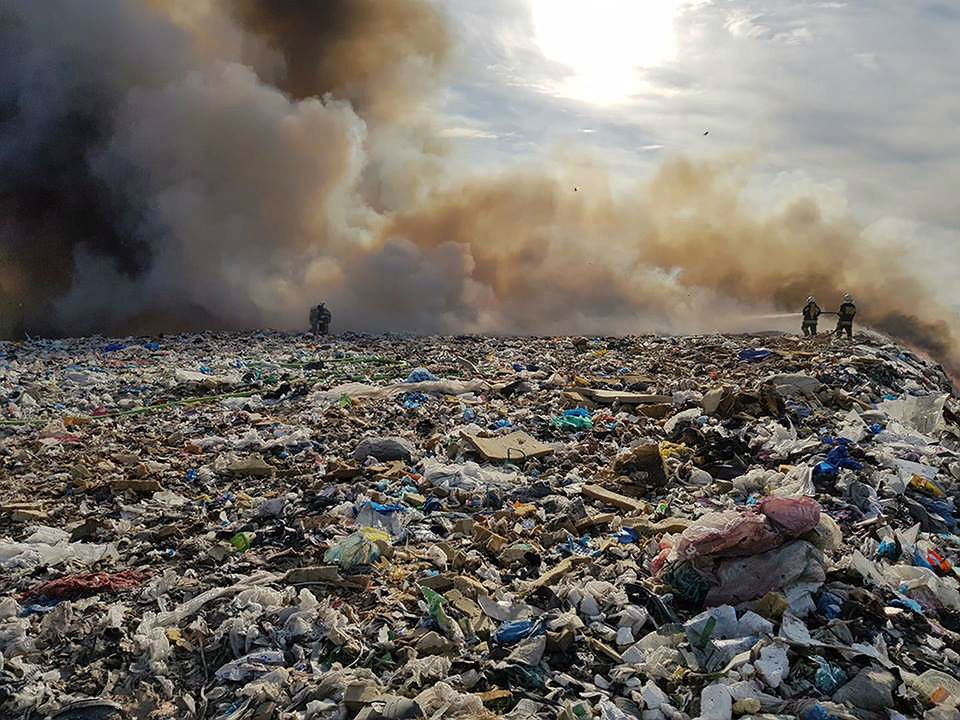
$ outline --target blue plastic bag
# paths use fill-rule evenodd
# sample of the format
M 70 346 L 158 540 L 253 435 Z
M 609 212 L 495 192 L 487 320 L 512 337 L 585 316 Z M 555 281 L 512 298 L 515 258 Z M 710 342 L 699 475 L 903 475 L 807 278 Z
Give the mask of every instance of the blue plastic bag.
M 836 477 L 841 468 L 858 471 L 863 469 L 863 465 L 849 456 L 849 440 L 842 438 L 833 440 L 834 445 L 828 454 L 825 460 L 819 463 L 814 469 L 814 477 L 831 479 Z
M 922 606 L 916 601 L 902 594 L 897 593 L 895 598 L 887 603 L 888 606 L 909 610 L 917 614 L 923 614 Z
M 835 619 L 841 616 L 842 610 L 842 602 L 840 598 L 833 594 L 828 592 L 822 592 L 817 600 L 816 604 L 818 611 L 828 619 Z
M 837 716 L 830 714 L 824 706 L 818 703 L 805 710 L 801 716 L 802 720 L 838 720 Z
M 419 367 L 412 370 L 405 381 L 405 383 L 416 383 L 437 381 L 439 378 L 427 370 L 426 368 Z
M 884 558 L 894 561 L 897 559 L 898 554 L 896 541 L 888 539 L 885 539 L 880 542 L 877 549 L 877 557 Z
M 819 666 L 814 677 L 814 684 L 820 691 L 830 695 L 847 681 L 847 675 L 841 668 L 831 665 L 823 658 L 815 655 L 813 659 Z
M 760 362 L 775 354 L 771 351 L 763 348 L 758 349 L 747 349 L 743 350 L 738 353 L 738 360 L 746 362 Z
M 495 632 L 493 638 L 496 643 L 503 645 L 512 645 L 528 637 L 543 634 L 544 630 L 542 624 L 530 619 L 525 620 L 507 621 L 501 624 Z
M 428 400 L 428 396 L 420 392 L 408 393 L 405 395 L 402 403 L 404 408 L 410 410 L 419 408 Z
M 591 539 L 589 535 L 585 535 L 579 538 L 575 538 L 568 533 L 566 541 L 560 545 L 561 552 L 568 555 L 582 557 L 587 557 L 599 554 L 599 551 L 592 549 L 589 543 Z
M 588 430 L 593 428 L 591 414 L 584 408 L 579 408 L 569 409 L 564 411 L 561 416 L 553 419 L 552 424 L 557 427 L 564 429 L 577 430 Z
M 622 528 L 615 536 L 619 544 L 630 544 L 635 543 L 640 539 L 640 535 L 633 528 Z
M 954 511 L 951 504 L 942 500 L 930 498 L 920 495 L 913 495 L 914 499 L 920 503 L 926 510 L 942 519 L 952 533 L 958 531 L 958 522 L 954 515 Z

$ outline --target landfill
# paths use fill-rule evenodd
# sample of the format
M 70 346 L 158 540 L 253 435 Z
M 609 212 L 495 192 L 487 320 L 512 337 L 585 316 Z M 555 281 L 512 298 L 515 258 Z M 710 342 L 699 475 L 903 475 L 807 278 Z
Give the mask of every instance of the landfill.
M 863 720 L 960 717 L 960 542 L 956 504 L 960 490 L 960 402 L 942 367 L 880 335 L 859 328 L 854 340 L 781 334 L 602 337 L 434 337 L 233 333 L 0 342 L 0 717 L 22 719 L 215 718 L 219 720 L 302 720 L 484 718 L 585 720 L 775 718 Z

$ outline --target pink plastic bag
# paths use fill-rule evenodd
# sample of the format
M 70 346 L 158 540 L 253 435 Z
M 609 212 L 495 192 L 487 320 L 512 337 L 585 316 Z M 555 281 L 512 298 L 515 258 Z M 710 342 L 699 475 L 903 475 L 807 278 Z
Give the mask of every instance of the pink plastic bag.
M 767 497 L 759 502 L 757 506 L 759 511 L 787 534 L 794 537 L 804 534 L 817 526 L 820 518 L 820 507 L 817 501 L 808 497 Z
M 697 524 L 686 529 L 677 545 L 677 555 L 680 560 L 706 556 L 717 557 L 732 557 L 757 554 L 777 546 L 783 542 L 781 536 L 767 521 L 763 515 L 729 511 L 721 513 L 711 513 L 702 517 Z

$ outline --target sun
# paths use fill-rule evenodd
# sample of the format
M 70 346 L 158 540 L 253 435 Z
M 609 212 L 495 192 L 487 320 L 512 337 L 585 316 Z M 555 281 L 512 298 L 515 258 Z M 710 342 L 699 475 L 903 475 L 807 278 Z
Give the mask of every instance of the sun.
M 674 22 L 684 0 L 531 0 L 535 40 L 543 55 L 569 67 L 573 73 L 558 90 L 561 94 L 595 104 L 613 104 L 625 102 L 637 91 L 639 84 L 639 69 L 663 64 L 677 56 L 677 42 Z

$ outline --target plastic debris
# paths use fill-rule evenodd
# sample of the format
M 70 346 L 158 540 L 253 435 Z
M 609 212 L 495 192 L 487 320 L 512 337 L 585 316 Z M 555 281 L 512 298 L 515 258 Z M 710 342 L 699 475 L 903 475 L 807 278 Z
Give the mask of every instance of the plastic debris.
M 960 598 L 957 500 L 960 495 L 960 404 L 941 369 L 864 330 L 853 342 L 785 337 L 483 338 L 311 337 L 271 332 L 5 343 L 0 346 L 0 468 L 0 715 L 35 720 L 118 720 L 122 717 L 321 720 L 504 717 L 513 720 L 608 720 L 757 717 L 845 718 L 948 717 L 960 706 Z

